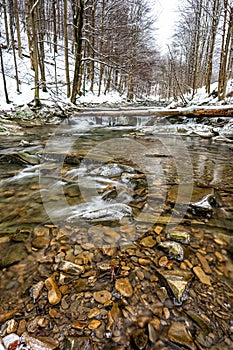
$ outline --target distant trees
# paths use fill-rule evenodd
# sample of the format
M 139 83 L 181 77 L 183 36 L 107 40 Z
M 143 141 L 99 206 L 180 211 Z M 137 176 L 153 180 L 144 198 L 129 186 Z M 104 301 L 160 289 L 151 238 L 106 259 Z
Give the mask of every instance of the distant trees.
M 154 19 L 150 17 L 150 0 L 4 0 L 0 3 L 1 9 L 2 30 L 4 41 L 2 49 L 11 50 L 15 68 L 16 90 L 20 92 L 20 74 L 18 70 L 18 61 L 29 55 L 31 62 L 31 68 L 34 72 L 34 101 L 36 106 L 40 106 L 40 91 L 52 90 L 59 96 L 62 90 L 72 103 L 76 103 L 78 97 L 90 91 L 99 95 L 106 94 L 113 88 L 130 100 L 153 93 L 167 99 L 180 97 L 186 103 L 185 93 L 189 91 L 193 97 L 199 87 L 205 86 L 206 92 L 210 94 L 210 86 L 213 80 L 218 80 L 218 89 L 216 93 L 219 99 L 225 99 L 227 82 L 232 75 L 233 53 L 233 7 L 232 0 L 184 0 L 180 9 L 180 18 L 177 24 L 173 42 L 169 45 L 167 57 L 161 57 L 156 48 L 153 38 L 152 26 Z M 61 76 L 61 64 L 63 68 L 63 76 Z M 25 37 L 27 37 L 27 48 L 25 44 Z
M 58 59 L 62 56 L 64 67 L 64 80 L 67 88 L 66 93 L 72 103 L 76 102 L 77 97 L 89 91 L 99 94 L 108 92 L 111 88 L 115 88 L 121 94 L 126 94 L 130 100 L 143 94 L 149 94 L 153 83 L 155 67 L 158 63 L 159 54 L 154 47 L 151 32 L 152 21 L 149 15 L 150 9 L 147 0 L 43 0 L 3 0 L 2 4 L 6 47 L 11 48 L 15 58 L 15 72 L 18 92 L 20 80 L 18 76 L 17 66 L 16 51 L 21 59 L 29 53 L 31 61 L 31 67 L 35 75 L 34 98 L 35 105 L 40 106 L 40 90 L 46 91 L 48 84 L 55 84 L 57 93 L 62 83 L 57 74 Z M 53 81 L 46 82 L 46 73 L 49 64 L 54 66 L 54 74 Z M 22 51 L 21 36 L 28 37 L 28 50 Z M 24 26 L 19 26 L 20 21 Z
M 181 10 L 182 15 L 180 17 L 174 38 L 172 50 L 176 51 L 176 61 L 179 67 L 185 70 L 185 75 L 179 78 L 183 93 L 191 91 L 193 96 L 199 87 L 206 86 L 206 93 L 210 93 L 210 86 L 212 82 L 218 80 L 218 91 L 216 91 L 219 100 L 224 99 L 226 94 L 226 87 L 228 79 L 231 78 L 232 73 L 233 49 L 233 5 L 231 0 L 185 0 Z

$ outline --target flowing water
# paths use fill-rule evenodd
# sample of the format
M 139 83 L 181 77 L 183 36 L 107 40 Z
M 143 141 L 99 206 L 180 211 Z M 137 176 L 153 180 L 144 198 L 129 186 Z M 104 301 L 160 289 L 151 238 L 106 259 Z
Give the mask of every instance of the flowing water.
M 31 229 L 37 225 L 50 222 L 56 224 L 67 223 L 71 224 L 103 222 L 112 225 L 116 222 L 120 225 L 122 221 L 151 224 L 158 222 L 164 225 L 176 225 L 180 222 L 188 222 L 229 234 L 232 229 L 233 204 L 233 180 L 232 149 L 227 145 L 216 144 L 209 139 L 203 139 L 199 137 L 183 137 L 176 135 L 155 134 L 140 132 L 140 128 L 150 124 L 153 119 L 148 117 L 114 118 L 107 117 L 87 118 L 72 118 L 58 127 L 41 127 L 25 130 L 24 135 L 3 137 L 1 144 L 1 173 L 0 177 L 1 195 L 0 204 L 1 218 L 0 231 L 1 235 L 15 232 L 19 229 Z
M 103 350 L 105 342 L 108 350 L 112 341 L 121 344 L 127 343 L 130 349 L 131 336 L 139 349 L 142 339 L 155 343 L 161 341 L 165 344 L 168 340 L 189 347 L 190 335 L 183 332 L 184 340 L 177 339 L 184 317 L 190 317 L 186 323 L 193 329 L 193 319 L 204 332 L 203 322 L 211 318 L 215 338 L 204 340 L 197 335 L 194 341 L 209 346 L 209 341 L 220 342 L 224 334 L 229 345 L 232 289 L 229 282 L 232 278 L 232 269 L 233 187 L 232 143 L 220 143 L 212 138 L 184 135 L 170 125 L 157 124 L 154 117 L 71 117 L 60 125 L 26 128 L 20 134 L 2 136 L 0 150 L 0 218 L 0 322 L 1 326 L 0 338 L 13 331 L 3 323 L 10 318 L 24 323 L 27 331 L 25 341 L 36 342 L 35 336 L 51 337 L 59 343 L 66 336 L 62 349 L 81 349 L 92 340 Z M 167 326 L 165 333 L 158 326 L 154 332 L 148 323 L 148 330 L 142 320 L 153 318 Z M 15 328 L 20 335 L 24 332 L 18 324 Z M 91 321 L 90 313 L 97 312 L 95 319 Z M 176 286 L 171 291 L 166 281 Z M 175 301 L 169 300 L 166 288 Z M 193 278 L 188 299 L 187 295 L 190 283 Z M 133 333 L 137 323 L 140 328 Z M 206 274 L 200 269 L 199 260 Z M 57 283 L 62 293 L 57 292 Z M 119 279 L 119 274 L 127 277 Z

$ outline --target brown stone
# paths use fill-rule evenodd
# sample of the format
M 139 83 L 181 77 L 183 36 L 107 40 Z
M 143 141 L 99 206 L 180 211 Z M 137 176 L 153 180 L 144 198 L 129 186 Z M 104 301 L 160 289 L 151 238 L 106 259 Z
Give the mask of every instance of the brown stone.
M 211 285 L 210 277 L 207 275 L 205 273 L 200 266 L 195 266 L 193 269 L 193 271 L 200 281 L 201 282 L 204 284 Z
M 202 268 L 203 269 L 205 273 L 210 274 L 212 273 L 212 270 L 211 270 L 207 260 L 206 259 L 203 255 L 198 252 L 197 251 L 196 255 L 201 264 Z
M 141 243 L 142 246 L 149 248 L 153 248 L 156 244 L 157 243 L 155 239 L 154 240 L 153 236 L 148 236 L 144 238 L 143 238 L 140 243 Z
M 194 343 L 190 334 L 186 328 L 185 323 L 181 322 L 174 322 L 168 331 L 168 336 L 169 340 L 182 346 L 184 346 L 189 349 L 192 350 L 196 350 L 196 347 Z
M 124 278 L 119 278 L 121 279 L 117 279 L 115 283 L 115 288 L 122 296 L 127 297 L 131 297 L 133 293 L 133 289 L 131 284 L 128 279 Z
M 52 277 L 50 277 L 45 280 L 45 285 L 48 290 L 48 298 L 49 302 L 51 305 L 55 305 L 59 303 L 61 299 L 61 293 L 56 283 Z
M 96 301 L 101 304 L 104 304 L 112 298 L 112 294 L 108 291 L 106 290 L 102 290 L 100 291 L 94 292 L 93 296 Z
M 102 323 L 102 321 L 98 320 L 93 320 L 89 323 L 88 327 L 91 331 L 92 330 L 99 328 Z

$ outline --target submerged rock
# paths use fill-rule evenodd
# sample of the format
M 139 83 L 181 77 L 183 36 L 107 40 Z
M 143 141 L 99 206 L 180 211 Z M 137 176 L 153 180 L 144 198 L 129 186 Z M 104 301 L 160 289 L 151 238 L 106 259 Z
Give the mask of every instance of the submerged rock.
M 173 271 L 165 270 L 157 270 L 157 273 L 162 282 L 168 290 L 169 294 L 173 296 L 174 298 L 174 302 L 180 304 L 184 301 L 187 294 L 188 288 L 193 277 L 193 274 L 182 270 L 171 270 Z
M 105 290 L 100 290 L 102 291 L 98 291 L 93 294 L 94 299 L 99 303 L 104 304 L 108 301 L 111 300 L 112 296 L 112 295 L 109 291 Z
M 196 350 L 196 347 L 192 339 L 191 335 L 186 328 L 186 327 L 185 323 L 181 322 L 174 322 L 171 326 L 168 332 L 168 337 L 170 341 L 185 347 L 191 350 Z
M 184 252 L 182 247 L 179 243 L 171 241 L 164 241 L 166 242 L 162 242 L 157 246 L 161 248 L 166 252 L 167 252 L 169 256 L 169 258 L 174 259 L 181 261 L 182 261 L 184 256 Z
M 181 231 L 172 231 L 168 234 L 168 238 L 174 241 L 182 243 L 187 244 L 190 242 L 190 237 L 189 233 Z
M 122 296 L 127 297 L 131 297 L 133 293 L 133 289 L 131 284 L 129 280 L 125 278 L 119 278 L 121 279 L 117 279 L 115 284 L 115 288 Z
M 145 348 L 147 345 L 148 341 L 148 337 L 144 330 L 142 329 L 137 329 L 132 335 L 132 340 L 134 344 L 136 347 L 136 349 L 141 350 L 145 349 Z
M 122 203 L 118 203 L 114 204 L 110 204 L 106 207 L 95 210 L 86 211 L 86 212 L 71 216 L 66 221 L 73 222 L 76 220 L 82 219 L 87 220 L 92 222 L 111 221 L 120 221 L 123 217 L 128 216 L 132 216 L 133 214 L 132 210 L 128 205 Z
M 75 264 L 71 262 L 67 261 L 62 261 L 59 265 L 59 267 L 58 267 L 60 271 L 65 272 L 71 275 L 77 276 L 83 273 L 85 270 L 84 266 Z
M 205 273 L 200 266 L 195 266 L 193 269 L 193 270 L 195 274 L 198 278 L 203 284 L 211 285 L 210 277 L 207 275 Z
M 26 258 L 28 255 L 26 248 L 24 244 L 25 243 L 20 243 L 10 244 L 6 243 L 8 244 L 4 244 L 0 245 L 0 269 L 11 265 L 16 263 Z

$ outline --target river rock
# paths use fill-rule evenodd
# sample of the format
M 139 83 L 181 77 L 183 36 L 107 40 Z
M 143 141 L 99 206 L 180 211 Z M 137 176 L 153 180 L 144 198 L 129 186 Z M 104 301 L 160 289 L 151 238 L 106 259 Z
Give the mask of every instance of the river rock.
M 132 338 L 133 342 L 136 347 L 136 349 L 141 350 L 145 349 L 145 346 L 146 348 L 148 342 L 148 338 L 147 334 L 146 334 L 144 329 L 138 329 L 132 334 Z
M 187 292 L 188 287 L 193 277 L 193 274 L 182 270 L 174 270 L 170 271 L 168 270 L 157 270 L 157 273 L 162 282 L 168 290 L 169 293 L 175 298 L 175 302 L 178 302 L 178 304 L 181 304 L 183 300 L 184 300 Z
M 122 296 L 127 297 L 131 297 L 133 293 L 133 289 L 131 284 L 129 280 L 125 278 L 120 278 L 116 280 L 115 284 L 115 288 Z
M 118 318 L 120 314 L 120 310 L 118 304 L 119 303 L 114 303 L 111 309 L 108 314 L 108 322 L 107 320 L 106 330 L 111 333 L 114 326 L 114 324 L 116 324 L 118 320 Z
M 81 350 L 87 349 L 91 349 L 91 340 L 87 337 L 82 337 L 78 336 L 80 337 L 69 337 L 65 338 L 60 347 L 60 350 L 74 350 L 83 349 Z
M 148 236 L 144 238 L 143 238 L 140 243 L 141 243 L 141 245 L 148 248 L 153 248 L 156 244 L 156 240 L 152 237 L 154 236 Z
M 101 304 L 105 304 L 107 301 L 111 300 L 112 296 L 112 294 L 107 290 L 102 290 L 100 291 L 94 292 L 93 296 L 96 301 Z
M 98 320 L 93 320 L 89 323 L 88 327 L 91 331 L 92 330 L 99 328 L 102 323 L 102 321 Z
M 50 277 L 45 280 L 45 285 L 48 290 L 48 299 L 50 304 L 55 305 L 59 303 L 61 299 L 61 293 L 56 283 L 52 277 Z
M 210 274 L 212 273 L 212 271 L 210 267 L 208 262 L 204 256 L 198 252 L 197 251 L 196 255 L 201 264 L 202 268 L 203 269 L 205 273 Z
M 182 247 L 179 243 L 171 241 L 164 241 L 166 242 L 162 242 L 157 246 L 162 249 L 169 254 L 169 258 L 174 259 L 181 261 L 182 261 L 184 256 L 184 252 Z
M 4 244 L 0 245 L 0 269 L 11 265 L 16 263 L 24 259 L 28 256 L 28 254 L 25 246 L 24 243 L 17 243 L 13 244 L 9 243 Z
M 25 332 L 22 336 L 26 344 L 30 349 L 41 350 L 53 350 L 57 348 L 59 343 L 50 338 L 43 338 L 39 339 L 26 333 Z
M 194 343 L 190 334 L 186 328 L 185 323 L 181 322 L 174 322 L 168 331 L 168 338 L 170 341 L 185 347 L 191 350 L 196 350 L 196 347 Z
M 60 263 L 58 268 L 59 270 L 67 273 L 71 275 L 77 276 L 81 274 L 85 271 L 85 267 L 84 266 L 75 264 L 69 261 L 65 261 L 65 260 Z
M 211 285 L 210 277 L 207 275 L 205 273 L 200 266 L 195 266 L 193 269 L 193 271 L 200 281 L 201 282 L 204 284 Z
M 8 335 L 4 337 L 3 336 L 2 342 L 3 340 L 3 344 L 5 347 L 5 349 L 13 349 L 17 348 L 17 347 L 20 343 L 20 337 L 16 334 L 14 333 L 12 333 Z
M 187 244 L 190 242 L 190 237 L 189 233 L 181 231 L 177 231 L 179 230 L 175 231 L 171 231 L 168 235 L 168 238 L 172 240 L 173 241 L 174 241 Z

